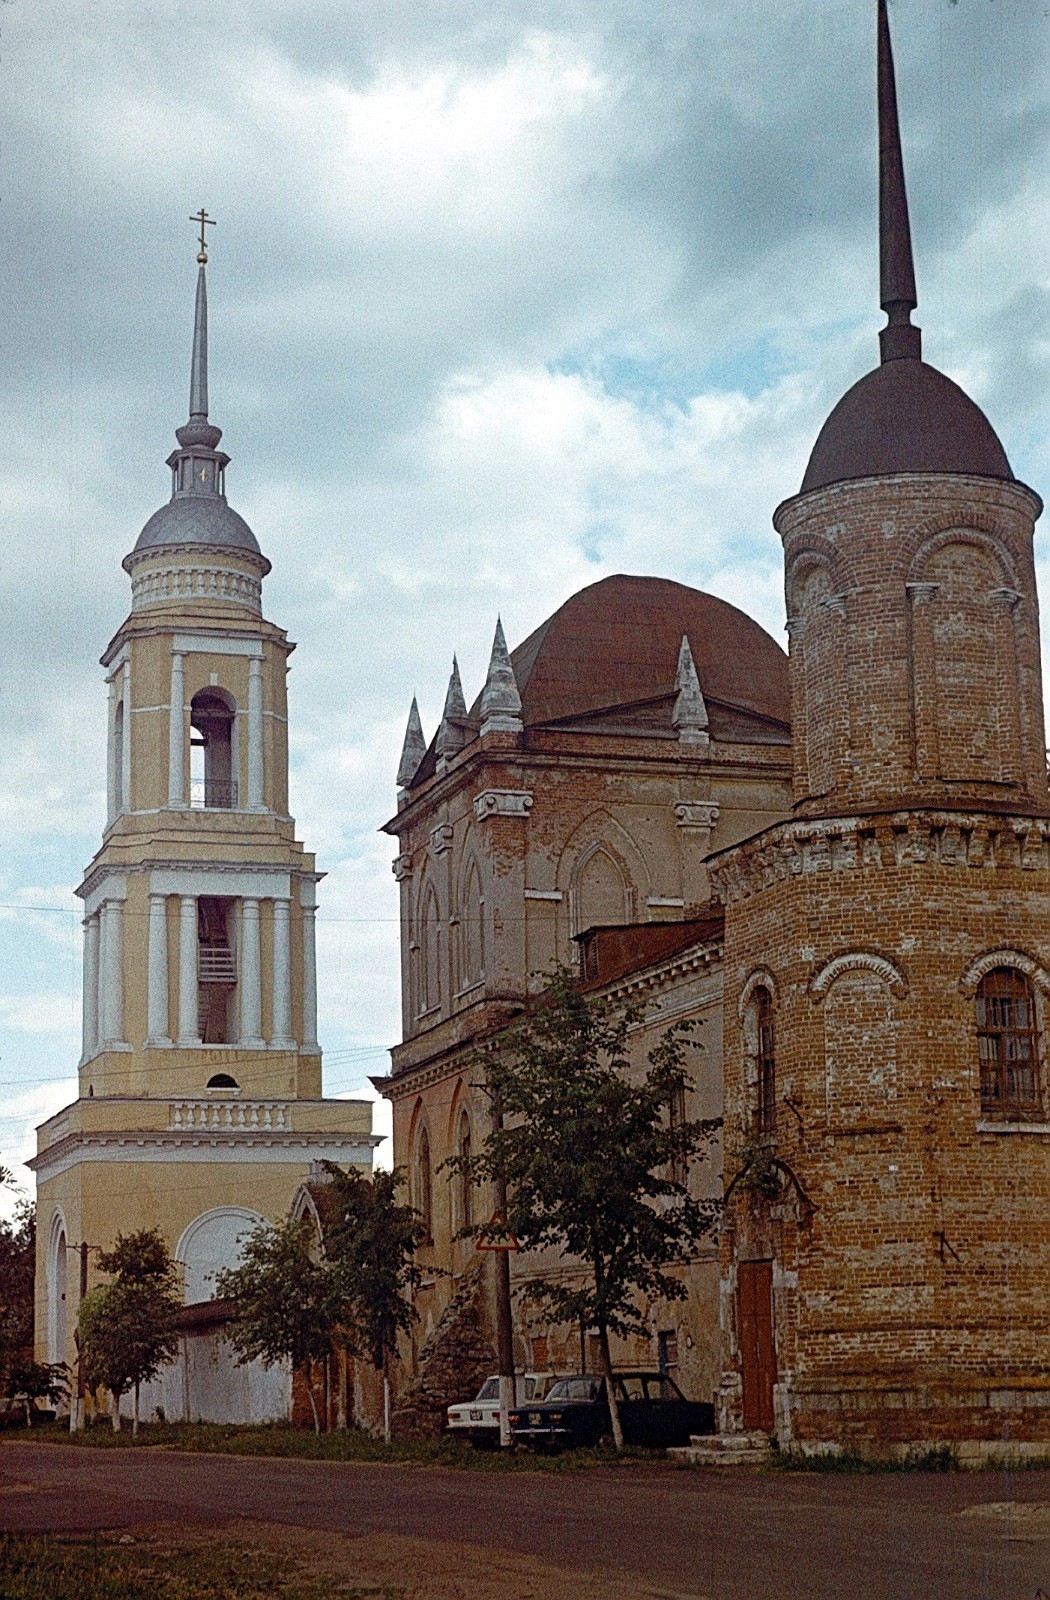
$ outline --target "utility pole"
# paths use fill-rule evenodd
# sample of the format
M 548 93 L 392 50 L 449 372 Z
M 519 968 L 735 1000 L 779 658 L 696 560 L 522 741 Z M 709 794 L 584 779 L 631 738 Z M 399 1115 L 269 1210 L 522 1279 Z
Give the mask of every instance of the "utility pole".
M 74 1341 L 77 1353 L 77 1370 L 76 1391 L 71 1401 L 70 1412 L 70 1432 L 75 1434 L 83 1425 L 85 1386 L 83 1364 L 83 1356 L 79 1328 L 74 1333 Z M 88 1262 L 89 1244 L 82 1241 L 79 1246 L 79 1289 L 78 1310 L 87 1293 Z
M 497 1346 L 499 1381 L 499 1419 L 501 1448 L 508 1449 L 512 1443 L 509 1414 L 516 1402 L 512 1320 L 510 1286 L 510 1259 L 509 1236 L 497 1242 L 495 1253 Z M 505 1236 L 507 1231 L 507 1185 L 505 1176 L 501 1173 L 495 1179 L 496 1214 L 502 1219 Z M 497 1091 L 493 1098 L 493 1125 L 497 1134 L 503 1127 L 502 1099 Z

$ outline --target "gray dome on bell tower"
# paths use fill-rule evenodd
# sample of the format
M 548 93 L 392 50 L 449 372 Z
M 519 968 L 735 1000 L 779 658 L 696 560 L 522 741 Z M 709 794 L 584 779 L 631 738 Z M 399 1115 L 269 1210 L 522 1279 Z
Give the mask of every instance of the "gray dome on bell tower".
M 130 574 L 146 558 L 163 552 L 197 558 L 207 551 L 235 553 L 257 564 L 263 577 L 271 568 L 247 522 L 228 505 L 225 492 L 225 470 L 231 458 L 218 448 L 223 431 L 208 419 L 208 357 L 206 248 L 202 237 L 198 263 L 188 421 L 175 431 L 179 447 L 166 460 L 172 474 L 172 495 L 170 501 L 150 516 L 123 565 Z

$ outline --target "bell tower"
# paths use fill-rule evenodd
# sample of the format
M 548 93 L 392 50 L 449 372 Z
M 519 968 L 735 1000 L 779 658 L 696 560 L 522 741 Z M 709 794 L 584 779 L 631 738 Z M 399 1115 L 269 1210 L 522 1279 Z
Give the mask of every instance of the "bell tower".
M 169 461 L 171 499 L 150 517 L 123 564 L 131 580 L 131 611 L 102 655 L 108 689 L 107 816 L 102 842 L 77 892 L 84 904 L 83 1032 L 78 1101 L 41 1127 L 36 1167 L 41 1205 L 40 1334 L 50 1350 L 69 1344 L 75 1319 L 66 1315 L 64 1334 L 44 1329 L 57 1313 L 58 1238 L 108 1247 L 118 1230 L 160 1225 L 176 1255 L 189 1226 L 214 1209 L 241 1215 L 241 1234 L 256 1220 L 285 1214 L 315 1161 L 372 1163 L 371 1109 L 363 1103 L 323 1099 L 317 1027 L 315 921 L 319 875 L 289 816 L 286 677 L 293 643 L 262 611 L 262 582 L 271 568 L 252 531 L 227 502 L 221 429 L 209 419 L 207 261 L 201 220 L 188 416 Z M 187 1286 L 202 1279 L 186 1255 Z
M 877 0 L 881 305 L 880 363 L 840 399 L 817 437 L 799 493 L 779 507 L 773 521 L 783 540 L 792 705 L 794 816 L 714 858 L 710 875 L 726 905 L 724 1046 L 727 1173 L 722 1237 L 723 1428 L 775 1434 L 783 1446 L 896 1454 L 946 1445 L 968 1462 L 1040 1455 L 1050 1438 L 1045 1390 L 1046 1312 L 1050 1290 L 1050 1077 L 1050 834 L 1033 536 L 1042 501 L 1016 478 L 989 420 L 957 385 L 922 359 L 887 1 Z

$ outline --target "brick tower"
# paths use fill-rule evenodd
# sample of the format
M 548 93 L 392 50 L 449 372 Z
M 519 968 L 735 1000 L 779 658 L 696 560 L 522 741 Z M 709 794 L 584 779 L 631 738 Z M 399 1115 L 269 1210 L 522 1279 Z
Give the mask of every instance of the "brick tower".
M 885 0 L 878 0 L 882 361 L 837 404 L 815 444 L 800 492 L 773 519 L 784 543 L 793 723 L 795 817 L 718 856 L 711 877 L 725 901 L 726 1209 L 723 1243 L 723 1428 L 768 1430 L 805 1448 L 871 1445 L 897 1451 L 948 1442 L 970 1456 L 1045 1451 L 1050 1438 L 1050 1123 L 1046 1050 L 1050 1015 L 1050 829 L 1033 548 L 1040 498 L 1016 480 L 987 418 L 955 384 L 922 361 L 893 69 Z

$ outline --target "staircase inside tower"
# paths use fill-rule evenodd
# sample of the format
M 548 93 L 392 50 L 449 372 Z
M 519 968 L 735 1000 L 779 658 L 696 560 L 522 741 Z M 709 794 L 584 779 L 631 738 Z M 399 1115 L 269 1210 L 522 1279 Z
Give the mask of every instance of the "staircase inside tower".
M 233 1006 L 232 1001 L 237 979 L 235 953 L 230 935 L 233 901 L 220 897 L 202 896 L 198 898 L 198 956 L 199 1020 L 202 1042 L 206 1044 L 229 1043 L 232 1039 Z

